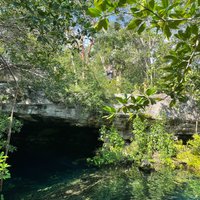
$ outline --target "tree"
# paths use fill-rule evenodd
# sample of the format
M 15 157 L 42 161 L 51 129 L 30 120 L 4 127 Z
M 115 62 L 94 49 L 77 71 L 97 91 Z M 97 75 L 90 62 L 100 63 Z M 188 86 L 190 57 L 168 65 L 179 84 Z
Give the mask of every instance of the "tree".
M 14 1 L 10 0 L 6 1 L 2 0 L 0 3 L 1 10 L 0 15 L 0 40 L 1 54 L 6 62 L 10 65 L 14 74 L 18 76 L 18 79 L 25 78 L 27 82 L 29 75 L 40 78 L 40 79 L 44 77 L 44 73 L 48 73 L 48 69 L 55 65 L 54 58 L 63 50 L 65 46 L 72 47 L 76 46 L 77 40 L 83 35 L 87 35 L 91 33 L 91 19 L 85 15 L 88 6 L 90 5 L 90 1 L 81 2 L 77 0 L 68 2 L 60 0 L 54 1 L 26 1 L 18 0 Z M 1 62 L 1 70 L 5 68 L 3 62 Z
M 110 66 L 114 72 L 114 79 L 121 79 L 121 82 L 119 84 L 121 92 L 126 92 L 131 93 L 135 85 L 142 85 L 145 81 L 146 87 L 150 85 L 153 86 L 157 85 L 160 73 L 159 73 L 162 60 L 160 54 L 164 55 L 164 54 L 168 53 L 172 45 L 170 42 L 168 45 L 164 44 L 162 35 L 158 35 L 145 30 L 142 34 L 134 33 L 133 31 L 124 29 L 119 30 L 115 30 L 113 26 L 111 26 L 108 32 L 101 32 L 96 35 L 95 40 L 95 44 L 92 53 L 91 62 L 96 62 L 95 66 L 96 65 L 101 65 L 105 68 L 105 72 Z
M 9 84 L 13 85 L 17 82 L 12 78 L 16 78 L 18 83 L 17 90 L 18 90 L 16 99 L 18 100 L 22 97 L 23 99 L 23 89 L 28 87 L 30 88 L 44 90 L 43 85 L 47 85 L 48 80 L 56 77 L 55 68 L 59 68 L 61 65 L 57 58 L 66 48 L 70 49 L 74 48 L 78 50 L 81 48 L 78 44 L 80 37 L 87 36 L 92 32 L 90 17 L 86 16 L 86 9 L 91 5 L 89 0 L 83 2 L 78 0 L 72 1 L 57 0 L 53 2 L 49 0 L 45 1 L 40 0 L 38 1 L 26 1 L 18 0 L 14 1 L 10 0 L 6 1 L 4 0 L 0 2 L 0 46 L 1 50 L 0 69 L 2 82 L 9 80 Z
M 94 7 L 90 8 L 88 12 L 91 16 L 98 17 L 99 20 L 95 27 L 99 30 L 103 28 L 107 29 L 109 24 L 109 20 L 108 16 L 118 15 L 120 13 L 127 16 L 128 22 L 127 28 L 141 33 L 145 30 L 148 29 L 159 34 L 163 34 L 168 40 L 172 40 L 174 43 L 172 50 L 164 58 L 167 65 L 163 69 L 163 84 L 162 84 L 164 91 L 170 95 L 174 100 L 171 104 L 175 103 L 175 99 L 181 100 L 185 99 L 186 90 L 188 77 L 193 69 L 193 64 L 196 59 L 199 58 L 200 48 L 199 30 L 198 26 L 200 18 L 199 11 L 200 1 L 194 0 L 185 1 L 175 0 L 171 1 L 167 0 L 146 0 L 142 1 L 132 0 L 119 0 L 115 1 L 105 0 L 94 0 Z
M 6 145 L 0 148 L 1 153 L 0 156 L 0 166 L 1 172 L 0 177 L 1 181 L 0 185 L 0 189 L 2 188 L 3 180 L 8 177 L 8 174 L 6 162 L 10 146 L 11 133 L 14 132 L 14 120 L 13 115 L 16 103 L 23 95 L 23 89 L 32 84 L 39 83 L 41 87 L 44 78 L 48 79 L 51 75 L 55 66 L 59 65 L 58 61 L 55 59 L 63 50 L 64 44 L 73 47 L 80 35 L 88 35 L 90 32 L 90 18 L 85 16 L 85 12 L 90 4 L 90 1 L 79 2 L 79 0 L 71 1 L 57 0 L 53 2 L 49 0 L 45 1 L 41 0 L 36 1 L 32 0 L 28 1 L 18 0 L 2 0 L 0 3 L 0 74 L 1 81 L 9 83 L 7 85 L 12 92 L 9 95 L 8 99 L 12 106 L 9 117 L 7 117 L 6 129 L 2 131 L 0 126 L 0 143 L 5 143 Z M 0 123 L 4 123 L 2 119 L 0 119 Z M 1 135 L 6 133 L 6 137 Z

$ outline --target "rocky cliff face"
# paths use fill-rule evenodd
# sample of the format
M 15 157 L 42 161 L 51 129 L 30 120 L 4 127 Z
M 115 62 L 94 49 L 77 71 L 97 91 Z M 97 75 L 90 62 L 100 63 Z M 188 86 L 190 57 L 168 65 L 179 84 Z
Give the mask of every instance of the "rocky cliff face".
M 44 93 L 40 92 L 34 92 L 34 93 L 27 90 L 23 96 L 24 97 L 18 97 L 16 106 L 14 112 L 15 116 L 16 116 L 22 119 L 30 121 L 39 121 L 40 119 L 53 121 L 57 122 L 58 121 L 70 124 L 70 125 L 79 126 L 92 126 L 94 127 L 99 126 L 99 122 L 97 118 L 98 116 L 88 112 L 85 109 L 78 105 L 70 106 L 66 106 L 62 104 L 57 104 L 52 102 L 47 99 Z M 9 95 L 10 99 L 6 101 L 0 101 L 0 111 L 9 113 L 11 109 L 12 105 L 12 104 L 8 102 L 12 102 L 12 88 L 7 90 L 5 84 L 1 84 L 3 85 L 0 85 L 0 89 L 1 94 L 4 94 L 4 96 Z M 2 93 L 1 91 L 2 89 L 3 91 Z
M 32 121 L 36 121 L 40 119 L 48 119 L 66 122 L 72 125 L 81 126 L 90 126 L 97 127 L 101 125 L 102 123 L 101 117 L 98 116 L 98 114 L 86 112 L 85 110 L 78 105 L 68 107 L 64 105 L 56 104 L 48 100 L 43 93 L 38 93 L 33 95 L 28 95 L 27 93 L 27 98 L 22 100 L 17 103 L 15 111 L 15 115 L 21 118 Z M 200 127 L 198 124 L 199 118 L 199 112 L 197 106 L 193 100 L 189 100 L 185 103 L 180 104 L 173 108 L 170 107 L 171 98 L 165 94 L 159 94 L 154 96 L 155 98 L 160 99 L 156 104 L 148 106 L 145 112 L 148 117 L 152 119 L 160 119 L 166 117 L 170 121 L 172 129 L 176 131 L 177 134 L 193 134 L 196 130 L 198 131 Z M 127 120 L 129 118 L 121 112 L 115 122 L 115 123 L 121 133 L 122 132 L 127 136 L 129 135 L 131 127 Z M 11 104 L 7 103 L 0 103 L 0 110 L 4 112 L 9 112 L 11 108 Z
M 177 104 L 175 107 L 171 108 L 170 107 L 171 98 L 168 96 L 164 94 L 160 94 L 156 96 L 162 100 L 160 102 L 159 100 L 156 104 L 148 106 L 146 110 L 146 113 L 154 119 L 160 119 L 164 117 L 168 119 L 170 127 L 170 129 L 178 135 L 184 134 L 189 135 L 193 134 L 196 132 L 200 132 L 200 128 L 199 121 L 200 120 L 199 109 L 196 103 L 193 99 L 190 99 L 186 102 Z
M 200 124 L 199 122 L 200 118 L 199 114 L 199 110 L 194 100 L 191 99 L 184 103 L 177 104 L 175 107 L 171 108 L 170 107 L 171 98 L 165 94 L 158 94 L 153 96 L 154 98 L 159 99 L 161 100 L 156 103 L 157 104 L 150 105 L 146 108 L 145 113 L 148 118 L 153 119 L 161 119 L 166 118 L 169 123 L 168 125 L 169 127 L 169 132 L 176 133 L 174 134 L 179 135 L 182 137 L 183 135 L 188 136 L 192 135 L 196 132 L 200 133 Z M 126 139 L 130 138 L 131 134 L 131 125 L 128 121 L 128 116 L 123 114 L 124 113 L 119 113 L 117 118 L 115 120 L 115 124 L 121 134 Z
M 63 105 L 57 105 L 52 103 L 44 104 L 31 104 L 33 103 L 26 104 L 18 103 L 16 106 L 14 113 L 15 113 L 15 116 L 19 117 L 19 118 L 31 121 L 38 121 L 41 119 L 49 119 L 52 121 L 60 121 L 65 122 L 71 125 L 80 126 L 98 126 L 97 116 L 93 116 L 93 115 L 89 113 L 84 111 L 84 110 L 77 106 L 75 107 L 67 107 Z M 0 110 L 4 112 L 8 112 L 12 109 L 10 104 L 1 104 L 0 106 Z
M 148 106 L 146 110 L 146 114 L 147 114 L 153 118 L 156 119 L 162 118 L 164 116 L 168 118 L 169 119 L 173 120 L 190 121 L 198 121 L 199 117 L 199 110 L 194 100 L 190 99 L 186 102 L 177 104 L 175 107 L 171 108 L 170 107 L 171 98 L 165 94 L 157 94 L 159 95 L 154 95 L 155 98 L 159 98 L 160 100 L 155 104 Z

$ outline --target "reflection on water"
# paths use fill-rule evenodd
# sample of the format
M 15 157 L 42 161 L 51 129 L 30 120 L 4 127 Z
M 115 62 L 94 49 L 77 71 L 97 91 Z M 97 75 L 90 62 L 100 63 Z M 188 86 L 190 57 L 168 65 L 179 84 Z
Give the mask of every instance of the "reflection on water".
M 33 200 L 61 200 L 65 199 L 76 200 L 82 199 L 93 200 L 126 200 L 130 199 L 135 200 L 200 200 L 200 179 L 184 171 L 174 171 L 167 169 L 162 170 L 158 172 L 145 173 L 140 171 L 136 168 L 132 167 L 127 169 L 121 168 L 96 170 L 92 169 L 85 170 L 81 169 L 73 171 L 69 177 L 69 170 L 67 174 L 63 173 L 58 175 L 57 178 L 61 180 L 54 183 L 50 182 L 39 186 L 31 189 L 33 190 L 25 193 L 19 192 L 16 199 Z

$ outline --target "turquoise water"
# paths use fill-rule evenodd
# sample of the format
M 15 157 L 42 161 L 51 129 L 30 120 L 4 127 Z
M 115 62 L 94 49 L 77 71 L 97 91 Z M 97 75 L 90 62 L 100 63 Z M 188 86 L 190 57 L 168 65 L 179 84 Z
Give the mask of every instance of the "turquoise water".
M 72 161 L 70 166 L 66 166 L 63 168 L 59 168 L 52 170 L 42 168 L 34 173 L 21 177 L 15 177 L 11 180 L 7 182 L 5 186 L 7 187 L 5 195 L 5 200 L 62 200 L 66 199 L 75 200 L 116 200 L 114 199 L 125 200 L 129 199 L 136 200 L 200 200 L 200 178 L 194 176 L 184 171 L 173 171 L 168 169 L 164 169 L 159 172 L 146 173 L 141 171 L 134 167 L 124 168 L 121 167 L 97 169 L 87 167 L 82 161 Z M 31 172 L 34 172 L 33 168 Z

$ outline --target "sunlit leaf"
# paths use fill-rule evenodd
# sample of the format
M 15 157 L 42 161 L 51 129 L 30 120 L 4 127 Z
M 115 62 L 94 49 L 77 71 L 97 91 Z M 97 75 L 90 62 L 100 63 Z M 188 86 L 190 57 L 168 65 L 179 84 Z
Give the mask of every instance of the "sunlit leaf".
M 127 98 L 117 97 L 116 98 L 116 100 L 120 103 L 125 104 L 129 101 L 128 100 Z
M 127 29 L 131 30 L 134 29 L 140 25 L 143 21 L 140 19 L 132 19 L 134 20 L 130 20 L 132 21 L 128 24 Z
M 162 4 L 164 8 L 167 8 L 169 5 L 169 0 L 162 0 Z
M 148 96 L 152 95 L 156 93 L 156 89 L 154 88 L 151 88 L 147 89 L 145 93 L 146 93 L 147 97 Z
M 87 12 L 87 14 L 93 17 L 99 17 L 101 15 L 101 11 L 99 9 L 95 8 L 89 8 Z
M 104 109 L 104 110 L 111 113 L 115 113 L 116 111 L 116 109 L 114 107 L 106 106 L 102 108 Z

